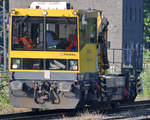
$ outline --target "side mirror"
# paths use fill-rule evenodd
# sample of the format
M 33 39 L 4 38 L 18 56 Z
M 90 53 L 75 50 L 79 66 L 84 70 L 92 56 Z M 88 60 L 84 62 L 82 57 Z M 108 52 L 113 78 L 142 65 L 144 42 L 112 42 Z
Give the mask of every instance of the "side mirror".
M 98 43 L 102 43 L 104 41 L 104 37 L 102 32 L 99 32 L 98 41 Z
M 82 25 L 86 25 L 87 23 L 86 19 L 86 15 L 83 15 L 82 18 Z
M 107 48 L 110 49 L 111 45 L 111 41 L 107 41 Z

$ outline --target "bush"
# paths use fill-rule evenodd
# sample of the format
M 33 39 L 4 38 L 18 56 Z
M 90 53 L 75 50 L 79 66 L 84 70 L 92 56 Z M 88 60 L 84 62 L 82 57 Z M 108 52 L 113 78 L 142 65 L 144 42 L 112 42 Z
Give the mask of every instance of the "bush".
M 146 97 L 150 97 L 150 69 L 146 69 L 146 71 L 145 69 L 141 76 L 143 80 L 143 96 Z
M 4 73 L 2 71 L 0 74 L 1 81 L 0 82 L 0 107 L 7 104 L 10 104 L 9 95 L 8 82 L 8 73 Z

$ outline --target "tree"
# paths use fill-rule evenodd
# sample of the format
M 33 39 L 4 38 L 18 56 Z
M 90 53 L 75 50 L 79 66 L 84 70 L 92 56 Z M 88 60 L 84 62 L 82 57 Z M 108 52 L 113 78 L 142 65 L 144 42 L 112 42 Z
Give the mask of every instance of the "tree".
M 150 46 L 148 45 L 150 42 L 150 0 L 144 0 L 144 34 L 143 38 L 144 36 L 144 41 L 143 41 L 145 48 L 145 49 L 149 49 L 150 51 Z

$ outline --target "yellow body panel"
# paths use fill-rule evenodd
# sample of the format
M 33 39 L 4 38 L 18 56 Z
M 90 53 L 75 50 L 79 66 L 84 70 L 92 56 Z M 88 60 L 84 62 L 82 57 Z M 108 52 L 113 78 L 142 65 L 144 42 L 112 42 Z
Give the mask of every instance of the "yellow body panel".
M 97 31 L 99 31 L 100 26 L 102 21 L 102 16 L 98 16 L 97 19 Z M 98 68 L 100 70 L 102 70 L 100 65 L 101 61 L 101 56 L 102 55 L 98 54 L 98 65 L 99 63 Z M 98 34 L 99 32 L 97 32 L 97 41 L 98 39 Z
M 11 24 L 10 24 L 10 56 L 8 57 L 13 58 L 32 58 L 49 59 L 79 59 L 79 52 L 62 52 L 46 51 L 15 51 L 11 50 L 12 26 L 13 25 Z M 43 11 L 47 11 L 47 13 L 46 17 L 76 17 L 78 18 L 79 17 L 78 15 L 74 15 L 73 12 L 74 11 L 73 9 L 65 10 L 60 10 L 56 9 L 51 10 L 43 9 L 28 9 L 16 8 L 11 10 L 15 10 L 15 14 L 11 13 L 11 17 L 14 16 L 39 16 L 44 17 L 43 12 Z M 11 60 L 10 60 L 9 65 L 9 70 L 12 71 L 29 72 L 44 72 L 44 70 L 17 70 L 11 69 Z M 54 70 L 49 70 L 52 72 L 79 72 L 80 70 L 80 61 L 78 61 L 78 71 L 70 71 Z M 79 29 L 79 21 L 77 18 L 77 25 L 78 31 Z M 77 12 L 78 12 L 78 10 L 74 10 Z M 78 40 L 79 38 L 79 33 L 78 35 Z M 78 45 L 79 47 L 79 43 L 78 41 Z M 11 20 L 11 22 L 12 23 L 12 18 Z
M 36 58 L 47 59 L 51 58 L 49 59 L 79 59 L 79 53 L 77 52 L 55 52 L 41 51 L 42 52 L 36 51 L 11 51 L 10 53 L 10 57 L 13 58 Z
M 55 9 L 57 10 L 53 9 L 55 10 L 48 9 L 50 10 L 38 9 L 26 9 L 16 8 L 11 10 L 15 10 L 16 13 L 15 14 L 11 13 L 12 16 L 27 16 L 25 15 L 34 16 L 44 16 L 43 13 L 43 11 L 47 11 L 47 15 L 45 16 L 58 17 L 65 17 L 63 16 L 68 17 L 78 17 L 78 16 L 73 14 L 74 9 L 73 11 L 73 9 L 67 10 L 61 10 Z
M 78 71 L 60 71 L 50 70 L 53 72 L 97 72 L 98 68 L 98 63 L 100 63 L 101 59 L 100 60 L 100 55 L 98 55 L 97 44 L 86 44 L 82 49 L 81 51 L 77 52 L 65 52 L 47 51 L 15 51 L 11 50 L 11 36 L 10 38 L 10 59 L 13 58 L 31 58 L 50 59 L 78 59 Z M 15 14 L 11 13 L 11 17 L 14 16 L 39 16 L 44 17 L 43 12 L 43 11 L 47 11 L 47 13 L 46 17 L 77 17 L 77 23 L 78 39 L 79 40 L 79 17 L 78 14 L 76 15 L 73 14 L 74 9 L 65 10 L 61 10 L 55 9 L 57 10 L 36 9 L 24 9 L 16 8 L 11 10 L 15 10 Z M 90 13 L 86 14 L 92 17 L 97 17 L 97 39 L 98 37 L 98 31 L 102 21 L 102 16 L 98 16 L 97 13 L 93 13 L 89 14 Z M 10 71 L 17 71 L 38 72 L 42 72 L 45 70 L 12 70 L 10 65 Z M 78 13 L 83 13 L 79 10 L 74 10 Z M 10 24 L 11 32 L 10 34 L 12 34 L 12 23 L 11 25 Z M 78 41 L 78 49 L 80 50 L 79 45 L 79 41 Z M 11 62 L 10 60 L 10 64 L 11 66 Z M 11 20 L 11 24 L 12 22 Z
M 45 51 L 47 52 L 43 51 L 39 52 L 40 51 L 11 51 L 10 54 L 10 58 L 31 58 L 35 59 L 33 58 L 46 59 L 79 59 L 79 53 L 77 52 L 51 52 Z M 18 71 L 21 72 L 43 72 L 46 70 L 24 70 L 20 69 L 16 70 L 15 69 L 11 69 L 11 60 L 9 66 L 9 71 L 13 71 L 14 72 Z M 79 62 L 78 65 L 78 71 L 71 71 L 63 70 L 65 71 L 61 70 L 49 70 L 52 72 L 78 72 L 76 73 L 80 72 L 80 61 L 77 62 Z
M 96 60 L 97 54 L 96 44 L 86 44 L 82 50 L 81 49 L 80 56 L 80 72 L 97 72 L 96 67 L 96 62 L 97 64 Z
M 98 31 L 102 21 L 102 16 L 99 16 L 97 17 L 97 31 Z M 97 32 L 97 35 L 98 35 L 98 32 Z M 98 37 L 98 36 L 97 36 Z
M 45 72 L 45 70 L 22 70 L 18 69 L 18 70 L 13 69 L 9 69 L 10 72 Z M 51 72 L 59 72 L 64 73 L 62 72 L 69 73 L 73 73 L 71 72 L 79 73 L 79 71 L 69 71 L 65 70 L 67 71 L 57 70 L 48 70 Z M 46 69 L 46 71 L 47 71 L 47 70 Z

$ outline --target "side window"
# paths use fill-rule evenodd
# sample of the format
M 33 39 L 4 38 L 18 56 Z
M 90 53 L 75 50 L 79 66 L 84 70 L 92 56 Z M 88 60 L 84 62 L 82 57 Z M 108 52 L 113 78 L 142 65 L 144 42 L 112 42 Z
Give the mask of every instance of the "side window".
M 22 16 L 16 16 L 12 18 L 12 50 L 42 50 L 43 48 L 43 18 L 36 17 Z
M 77 19 L 75 18 L 55 18 L 47 17 L 46 20 L 46 39 L 47 45 L 46 50 L 49 51 L 78 51 L 78 47 L 77 32 Z
M 84 25 L 82 25 L 82 20 L 80 18 L 79 27 L 79 39 L 80 49 L 84 48 L 83 47 L 86 43 L 86 26 Z
M 78 41 L 77 34 L 78 36 L 77 29 L 77 18 L 75 17 L 64 17 L 62 18 L 46 17 L 46 21 L 45 22 L 44 17 L 24 16 L 13 16 L 12 19 L 12 45 L 12 50 L 24 50 L 29 51 L 27 50 L 34 51 L 41 51 L 45 50 L 50 51 L 78 51 Z
M 86 18 L 86 20 L 84 24 L 83 25 L 82 17 L 80 20 L 79 32 L 81 33 L 79 33 L 80 37 L 80 49 L 82 49 L 85 44 L 91 44 L 96 43 L 97 39 L 97 19 L 95 18 Z
M 23 58 L 19 59 L 21 58 L 12 58 L 11 61 L 11 69 L 17 69 L 32 70 L 62 70 L 77 71 L 78 69 L 78 60 L 72 59 L 66 60 L 68 59 L 41 59 Z M 45 67 L 44 65 L 45 63 Z

